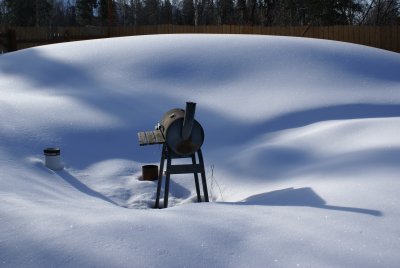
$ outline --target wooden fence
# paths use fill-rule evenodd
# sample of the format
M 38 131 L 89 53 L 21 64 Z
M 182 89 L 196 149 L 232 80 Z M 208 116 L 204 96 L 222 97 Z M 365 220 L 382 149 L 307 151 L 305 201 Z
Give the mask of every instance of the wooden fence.
M 289 36 L 302 36 L 312 38 L 326 39 L 353 43 L 365 45 L 392 51 L 400 53 L 400 26 L 315 26 L 277 27 L 252 26 L 230 25 L 208 26 L 160 25 L 152 26 L 103 27 L 57 27 L 53 28 L 39 27 L 14 27 L 6 29 L 5 27 L 0 26 L 0 32 L 5 36 L 15 36 L 15 40 L 7 40 L 15 43 L 15 50 L 41 45 L 62 42 L 103 38 L 126 36 L 157 34 L 188 33 L 203 33 L 244 34 L 272 35 Z M 4 49 L 6 41 L 0 42 L 0 51 Z M 15 33 L 6 35 L 10 30 Z

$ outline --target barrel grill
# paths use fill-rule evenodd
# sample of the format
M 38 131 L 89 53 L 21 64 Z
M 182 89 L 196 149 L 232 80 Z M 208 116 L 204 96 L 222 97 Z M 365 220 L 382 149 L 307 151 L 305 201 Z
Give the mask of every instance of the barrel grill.
M 204 131 L 201 125 L 195 118 L 196 103 L 187 101 L 185 110 L 178 108 L 171 109 L 164 114 L 161 120 L 156 126 L 155 131 L 146 131 L 138 133 L 139 143 L 141 145 L 163 144 L 159 173 L 157 189 L 157 195 L 155 204 L 155 208 L 159 208 L 159 199 L 161 190 L 163 170 L 165 160 L 167 160 L 166 173 L 166 180 L 164 194 L 164 207 L 168 207 L 168 201 L 170 174 L 178 174 L 193 173 L 195 181 L 197 197 L 198 201 L 201 202 L 200 188 L 199 183 L 198 173 L 200 173 L 202 181 L 205 202 L 209 202 L 204 167 L 204 162 L 201 147 L 204 141 Z M 188 164 L 172 165 L 171 161 L 176 158 L 190 158 L 192 163 Z M 199 162 L 197 164 L 196 153 Z
M 160 122 L 159 129 L 162 133 L 166 143 L 171 150 L 178 155 L 183 156 L 188 156 L 196 152 L 202 145 L 204 141 L 204 132 L 202 127 L 198 121 L 194 119 L 195 108 L 196 104 L 189 101 L 186 106 L 186 111 L 182 109 L 172 109 L 165 113 L 162 118 Z

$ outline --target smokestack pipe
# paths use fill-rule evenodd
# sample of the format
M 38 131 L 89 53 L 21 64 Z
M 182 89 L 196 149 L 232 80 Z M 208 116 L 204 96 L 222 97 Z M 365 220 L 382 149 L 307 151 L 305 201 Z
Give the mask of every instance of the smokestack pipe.
M 186 102 L 186 107 L 184 119 L 182 129 L 182 136 L 183 140 L 187 140 L 190 138 L 192 131 L 194 120 L 195 111 L 196 107 L 196 103 L 192 102 Z

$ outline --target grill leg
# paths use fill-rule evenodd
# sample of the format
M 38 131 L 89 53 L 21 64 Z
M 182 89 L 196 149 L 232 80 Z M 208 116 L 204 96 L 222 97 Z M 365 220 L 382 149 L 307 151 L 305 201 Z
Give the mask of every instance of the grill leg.
M 197 197 L 197 201 L 200 202 L 201 202 L 201 197 L 200 193 L 199 180 L 198 175 L 195 171 L 194 176 L 196 189 Z M 196 164 L 196 158 L 194 153 L 191 157 L 192 159 L 192 164 Z
M 205 198 L 205 202 L 209 202 L 208 192 L 206 179 L 204 167 L 204 162 L 202 152 L 200 148 L 198 151 L 199 164 L 200 163 L 202 167 L 201 175 L 203 187 L 204 196 Z
M 162 152 L 161 157 L 160 166 L 158 179 L 157 190 L 155 206 L 155 208 L 159 208 L 159 202 L 161 190 L 162 182 L 163 171 L 165 158 L 165 143 L 162 148 Z
M 169 187 L 170 181 L 170 172 L 169 172 L 171 164 L 171 159 L 169 155 L 168 154 L 167 158 L 166 179 L 165 185 L 164 200 L 164 208 L 167 208 L 168 206 Z

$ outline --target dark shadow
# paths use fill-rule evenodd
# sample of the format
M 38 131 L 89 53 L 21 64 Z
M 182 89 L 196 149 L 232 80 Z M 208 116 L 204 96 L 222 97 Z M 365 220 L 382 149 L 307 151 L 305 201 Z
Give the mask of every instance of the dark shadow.
M 47 87 L 60 85 L 78 90 L 82 87 L 82 84 L 89 84 L 93 83 L 93 78 L 90 77 L 84 69 L 80 69 L 75 65 L 71 65 L 67 63 L 53 59 L 43 54 L 39 50 L 31 49 L 23 50 L 2 57 L 0 64 L 0 71 L 6 74 L 17 75 L 29 80 L 30 82 L 38 85 Z
M 262 130 L 268 132 L 277 131 L 292 128 L 300 127 L 323 121 L 334 120 L 360 119 L 367 118 L 377 118 L 396 117 L 400 116 L 400 105 L 392 105 L 384 104 L 386 105 L 372 104 L 345 104 L 343 105 L 338 105 L 327 107 L 318 108 L 284 114 L 284 115 L 269 120 L 263 124 Z
M 245 177 L 250 177 L 261 182 L 285 180 L 289 179 L 293 176 L 297 176 L 301 174 L 320 174 L 320 172 L 337 176 L 339 181 L 344 174 L 355 174 L 364 172 L 367 170 L 377 170 L 390 168 L 398 166 L 398 159 L 400 159 L 400 147 L 369 149 L 359 150 L 328 156 L 322 158 L 312 154 L 305 150 L 298 150 L 281 146 L 270 146 L 254 152 L 239 160 L 229 160 L 229 153 L 226 160 L 216 158 L 230 168 L 230 171 L 238 176 Z M 255 167 L 263 167 L 261 168 L 253 168 Z
M 172 177 L 170 181 L 170 186 L 169 190 L 170 194 L 171 195 L 178 198 L 185 199 L 189 197 L 190 197 L 191 193 L 192 192 L 179 184 L 175 182 L 174 181 Z M 193 189 L 195 189 L 195 186 L 194 179 L 192 179 L 193 181 Z M 164 183 L 165 181 L 165 177 L 163 181 Z M 162 196 L 161 196 L 162 198 L 164 197 Z
M 173 196 L 177 198 L 186 199 L 191 196 L 191 191 L 188 189 L 182 186 L 174 181 L 174 176 L 171 176 L 170 180 L 169 193 L 169 197 Z M 162 181 L 162 185 L 160 195 L 160 201 L 164 199 L 164 192 L 166 179 L 163 175 Z M 155 191 L 157 186 L 158 180 L 155 180 L 154 183 Z M 195 187 L 194 178 L 193 181 L 193 189 L 195 192 Z M 153 193 L 155 193 L 154 198 L 156 198 L 156 192 Z
M 210 86 L 216 86 L 231 82 L 245 76 L 254 71 L 254 67 L 250 60 L 246 62 L 239 57 L 231 57 L 229 58 L 216 54 L 212 56 L 206 57 L 200 54 L 194 55 L 192 52 L 188 53 L 181 52 L 182 55 L 178 57 L 173 54 L 169 55 L 159 56 L 156 61 L 149 61 L 147 60 L 140 63 L 140 66 L 142 66 L 143 78 L 151 81 L 156 80 L 169 85 L 185 85 L 189 87 L 194 83 L 198 83 Z
M 331 120 L 364 119 L 369 118 L 375 118 L 400 117 L 400 105 L 396 104 L 392 105 L 384 104 L 385 105 L 369 104 L 348 104 L 317 108 L 287 113 L 277 117 L 253 124 L 231 120 L 227 118 L 222 118 L 221 115 L 201 111 L 201 106 L 199 109 L 199 123 L 202 117 L 207 118 L 213 118 L 216 120 L 208 120 L 208 124 L 204 126 L 206 133 L 206 144 L 219 145 L 229 145 L 233 143 L 243 143 L 243 141 L 250 141 L 258 135 L 273 132 L 294 128 L 306 126 L 315 123 Z M 209 139 L 214 136 L 220 140 Z M 207 131 L 209 129 L 212 131 Z
M 343 49 L 333 50 L 330 48 L 323 46 L 314 46 L 313 51 L 314 59 L 326 62 L 328 62 L 332 69 L 338 70 L 342 70 L 343 73 L 348 73 L 354 76 L 367 78 L 371 80 L 382 81 L 399 82 L 400 78 L 399 71 L 400 67 L 400 63 L 393 52 L 385 51 L 371 54 L 372 50 L 379 51 L 374 48 L 362 49 L 357 49 L 357 53 L 350 52 Z M 309 48 L 304 49 L 304 53 L 309 52 Z M 299 50 L 297 53 L 301 53 Z
M 334 158 L 333 161 L 326 161 L 323 165 L 323 169 L 330 174 L 336 174 L 339 178 L 343 173 L 347 174 L 351 173 L 364 172 L 367 170 L 376 170 L 384 168 L 384 169 L 398 166 L 399 161 L 400 157 L 400 147 L 395 147 L 391 148 L 381 148 L 375 149 L 361 150 L 343 154 Z M 317 170 L 321 170 L 321 166 L 312 166 L 312 165 L 302 170 L 308 172 L 313 172 Z M 319 161 L 316 158 L 315 161 Z
M 87 195 L 97 198 L 115 205 L 119 205 L 113 201 L 100 193 L 90 188 L 81 182 L 80 181 L 65 170 L 62 170 L 55 173 L 60 176 L 62 178 L 73 187 L 77 189 L 79 191 Z
M 234 204 L 251 205 L 280 206 L 301 206 L 318 208 L 325 209 L 342 211 L 349 212 L 366 214 L 374 216 L 381 216 L 383 215 L 381 211 L 377 210 L 368 209 L 352 207 L 347 207 L 328 205 L 326 203 L 312 188 L 308 187 L 301 188 L 289 188 L 270 192 L 256 195 L 250 197 L 239 203 Z

